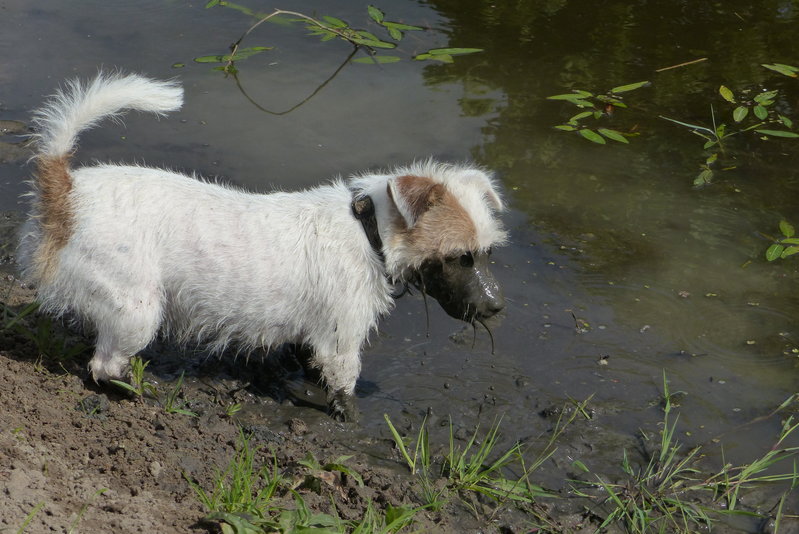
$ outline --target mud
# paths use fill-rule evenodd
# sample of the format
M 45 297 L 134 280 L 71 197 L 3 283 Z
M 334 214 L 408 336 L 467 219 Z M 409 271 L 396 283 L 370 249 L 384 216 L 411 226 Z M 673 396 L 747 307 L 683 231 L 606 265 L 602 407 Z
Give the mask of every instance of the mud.
M 216 474 L 227 466 L 237 451 L 240 431 L 252 436 L 250 446 L 257 449 L 256 466 L 277 464 L 280 473 L 301 496 L 311 511 L 337 515 L 344 520 L 360 520 L 370 506 L 381 512 L 389 506 L 414 508 L 421 505 L 420 485 L 407 472 L 392 441 L 379 437 L 365 438 L 356 425 L 337 424 L 315 406 L 324 403 L 322 391 L 302 376 L 302 367 L 289 349 L 266 357 L 218 359 L 158 342 L 142 356 L 152 362 L 144 377 L 157 387 L 159 400 L 132 397 L 118 389 L 96 386 L 85 371 L 92 341 L 79 329 L 32 313 L 13 326 L 0 331 L 0 531 L 49 532 L 168 532 L 172 533 L 217 532 L 220 526 L 204 519 L 207 514 L 187 479 L 209 490 Z M 495 509 L 487 503 L 478 503 L 479 517 L 455 499 L 441 511 L 416 513 L 412 530 L 428 532 L 523 532 L 530 519 L 524 511 L 512 507 Z M 12 266 L 13 254 L 8 252 L 1 258 L 3 326 L 34 300 L 34 292 L 16 277 Z M 346 466 L 363 478 L 363 485 L 344 473 L 315 471 L 298 463 L 310 454 L 323 464 L 347 454 Z M 175 387 L 179 373 L 186 373 L 178 398 L 179 406 L 197 415 L 165 412 L 163 396 Z M 19 214 L 6 214 L 0 226 L 0 240 L 9 245 L 20 221 Z M 295 509 L 294 497 L 285 487 L 273 503 L 279 508 Z M 229 415 L 230 405 L 240 404 L 240 412 Z M 24 334 L 37 331 L 38 341 Z

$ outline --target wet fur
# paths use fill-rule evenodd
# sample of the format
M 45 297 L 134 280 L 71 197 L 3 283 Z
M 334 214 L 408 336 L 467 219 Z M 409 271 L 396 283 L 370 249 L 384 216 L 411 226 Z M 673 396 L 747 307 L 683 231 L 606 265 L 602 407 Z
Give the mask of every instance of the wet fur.
M 100 165 L 71 169 L 68 163 L 80 132 L 129 108 L 161 114 L 180 108 L 183 92 L 175 83 L 156 81 L 134 75 L 101 75 L 86 85 L 73 81 L 37 112 L 38 134 L 30 216 L 20 241 L 19 256 L 25 275 L 36 284 L 43 309 L 57 315 L 71 312 L 97 329 L 97 347 L 89 366 L 95 381 L 123 378 L 127 371 L 129 358 L 149 344 L 160 329 L 183 342 L 203 342 L 220 351 L 232 343 L 244 350 L 290 342 L 310 346 L 313 366 L 319 367 L 335 404 L 352 393 L 360 370 L 360 351 L 370 332 L 392 305 L 391 282 L 413 280 L 424 261 L 440 261 L 461 253 L 486 251 L 506 238 L 496 214 L 503 206 L 491 179 L 480 169 L 426 162 L 380 174 L 365 174 L 296 193 L 251 194 L 165 170 L 134 166 Z M 366 195 L 373 199 L 385 261 L 376 253 L 350 207 L 354 197 Z

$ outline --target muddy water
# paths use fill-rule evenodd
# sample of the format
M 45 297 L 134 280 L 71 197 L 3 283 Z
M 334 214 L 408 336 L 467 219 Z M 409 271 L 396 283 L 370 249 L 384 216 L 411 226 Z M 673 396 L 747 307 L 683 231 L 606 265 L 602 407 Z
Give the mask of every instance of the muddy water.
M 738 430 L 795 392 L 799 372 L 795 259 L 768 264 L 762 258 L 768 243 L 758 233 L 776 233 L 779 220 L 796 216 L 798 142 L 739 137 L 729 143 L 725 166 L 712 186 L 697 190 L 691 184 L 706 156 L 701 139 L 657 115 L 709 125 L 710 105 L 731 112 L 717 95 L 717 87 L 781 89 L 780 111 L 793 118 L 799 95 L 797 83 L 761 68 L 760 63 L 798 63 L 793 2 L 725 2 L 722 7 L 696 9 L 690 1 L 662 7 L 639 3 L 530 2 L 520 9 L 519 3 L 446 2 L 396 2 L 383 6 L 391 19 L 433 28 L 407 37 L 401 53 L 405 56 L 439 46 L 483 46 L 485 53 L 457 59 L 453 66 L 407 61 L 383 66 L 348 64 L 301 107 L 282 116 L 262 111 L 285 111 L 310 95 L 335 72 L 351 50 L 344 43 L 320 43 L 300 30 L 266 24 L 245 43 L 277 48 L 239 64 L 244 96 L 233 82 L 193 57 L 222 53 L 252 22 L 236 10 L 175 2 L 82 2 L 80 11 L 63 2 L 4 2 L 0 48 L 8 59 L 0 68 L 0 120 L 26 122 L 31 109 L 65 77 L 92 75 L 101 65 L 180 79 L 186 87 L 186 108 L 164 121 L 132 116 L 124 127 L 108 125 L 85 136 L 78 158 L 147 163 L 196 172 L 257 191 L 301 188 L 335 176 L 433 155 L 444 160 L 472 159 L 498 172 L 511 208 L 506 217 L 513 244 L 495 252 L 495 269 L 508 297 L 508 311 L 493 325 L 494 355 L 486 331 L 461 327 L 430 302 L 429 327 L 421 298 L 403 297 L 366 350 L 358 403 L 363 415 L 358 436 L 385 435 L 384 412 L 403 425 L 417 425 L 427 412 L 440 423 L 450 414 L 459 429 L 502 417 L 508 440 L 536 438 L 552 425 L 539 414 L 571 400 L 593 396 L 592 450 L 607 462 L 618 462 L 621 442 L 641 428 L 655 429 L 664 370 L 681 399 L 681 439 L 694 444 L 722 435 L 728 458 L 749 460 L 772 441 L 780 425 L 776 418 Z M 654 85 L 629 95 L 630 110 L 617 110 L 609 125 L 642 134 L 627 145 L 600 146 L 551 127 L 579 111 L 544 97 L 574 89 L 598 90 L 647 79 Z M 16 127 L 1 138 L 0 211 L 16 211 L 26 170 Z M 360 28 L 369 24 L 360 2 L 303 2 L 290 9 L 338 16 Z M 657 73 L 656 69 L 703 58 L 702 62 Z

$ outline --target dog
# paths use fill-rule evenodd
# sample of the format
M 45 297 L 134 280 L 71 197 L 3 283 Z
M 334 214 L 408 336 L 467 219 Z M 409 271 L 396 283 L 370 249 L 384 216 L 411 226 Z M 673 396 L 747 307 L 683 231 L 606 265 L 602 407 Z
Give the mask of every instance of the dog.
M 344 421 L 357 416 L 352 397 L 361 366 L 360 352 L 377 321 L 393 307 L 395 284 L 413 285 L 437 299 L 449 315 L 471 323 L 493 316 L 505 306 L 501 291 L 489 268 L 490 250 L 508 239 L 498 215 L 504 207 L 492 177 L 479 168 L 425 161 L 384 173 L 365 173 L 299 192 L 250 193 L 174 172 L 150 167 L 103 164 L 73 168 L 69 165 L 79 134 L 106 118 L 119 118 L 127 109 L 163 115 L 182 107 L 183 91 L 178 82 L 153 80 L 137 74 L 101 73 L 90 82 L 70 81 L 34 113 L 35 170 L 31 182 L 31 210 L 21 234 L 18 255 L 24 277 L 34 284 L 42 309 L 57 317 L 68 313 L 96 330 L 96 348 L 88 368 L 97 383 L 124 378 L 129 371 L 129 360 L 162 332 L 181 342 L 203 343 L 220 352 L 231 345 L 247 350 L 295 343 L 310 349 L 311 364 L 322 375 L 330 415 Z

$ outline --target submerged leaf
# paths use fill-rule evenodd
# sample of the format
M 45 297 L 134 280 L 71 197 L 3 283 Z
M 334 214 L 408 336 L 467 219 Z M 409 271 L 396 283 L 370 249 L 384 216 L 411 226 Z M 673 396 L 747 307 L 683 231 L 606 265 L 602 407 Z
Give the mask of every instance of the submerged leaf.
M 766 119 L 768 115 L 768 110 L 764 107 L 762 105 L 758 104 L 758 105 L 754 106 L 753 111 L 757 118 L 761 119 L 762 120 Z
M 592 130 L 588 129 L 582 129 L 578 131 L 584 138 L 595 143 L 600 144 L 606 144 L 605 139 L 600 135 Z
M 732 91 L 727 87 L 723 85 L 721 85 L 719 89 L 719 92 L 722 97 L 726 100 L 731 103 L 735 103 L 735 99 Z
M 641 81 L 643 82 L 638 82 L 630 84 L 615 87 L 610 90 L 610 93 L 619 93 L 631 91 L 636 89 L 650 85 L 650 81 Z
M 764 135 L 771 136 L 787 138 L 795 138 L 799 137 L 799 134 L 789 131 L 775 130 L 759 129 L 755 131 Z
M 780 230 L 786 238 L 792 238 L 795 234 L 795 229 L 792 224 L 785 220 L 781 220 L 779 224 Z
M 622 133 L 615 130 L 603 128 L 599 128 L 598 131 L 599 133 L 608 138 L 622 143 L 629 144 L 629 142 L 626 138 Z
M 785 116 L 781 115 L 779 115 L 779 117 L 781 121 L 786 127 L 791 128 L 792 128 L 793 122 L 791 119 Z
M 754 101 L 763 105 L 767 106 L 771 104 L 778 93 L 777 89 L 771 91 L 767 91 L 760 93 L 754 97 Z
M 712 180 L 713 175 L 713 171 L 710 169 L 705 169 L 693 180 L 693 185 L 698 187 L 710 184 Z
M 777 63 L 772 64 L 762 64 L 762 66 L 766 68 L 784 75 L 795 78 L 797 77 L 797 73 L 799 73 L 799 67 L 783 64 Z
M 431 49 L 426 52 L 434 56 L 439 55 L 457 55 L 470 54 L 484 51 L 480 48 L 440 48 L 438 49 Z
M 401 61 L 401 57 L 395 56 L 376 55 L 372 56 L 368 56 L 357 58 L 352 61 L 356 63 L 373 64 L 378 64 L 393 63 Z
M 733 117 L 735 122 L 740 122 L 747 116 L 749 112 L 749 108 L 745 106 L 738 106 L 733 112 Z
M 555 125 L 554 128 L 565 131 L 574 131 L 578 129 L 574 126 L 570 125 Z

